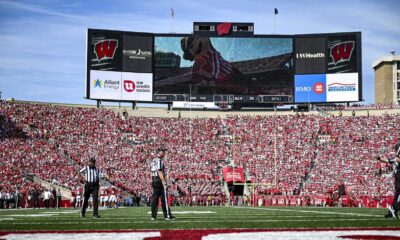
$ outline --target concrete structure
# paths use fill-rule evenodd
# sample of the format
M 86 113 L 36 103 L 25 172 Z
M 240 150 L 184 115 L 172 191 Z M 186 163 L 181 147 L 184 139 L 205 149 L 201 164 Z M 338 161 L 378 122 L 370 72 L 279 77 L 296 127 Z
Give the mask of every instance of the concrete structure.
M 377 60 L 372 64 L 375 74 L 375 104 L 393 104 L 400 105 L 400 55 L 396 55 L 394 51 L 391 51 L 392 55 L 382 57 Z

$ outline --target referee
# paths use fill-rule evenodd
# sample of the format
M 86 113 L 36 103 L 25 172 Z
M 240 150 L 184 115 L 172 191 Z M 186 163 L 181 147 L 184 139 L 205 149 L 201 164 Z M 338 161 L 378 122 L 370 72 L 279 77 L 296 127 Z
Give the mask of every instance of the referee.
M 400 209 L 400 138 L 399 138 L 395 147 L 395 156 L 391 158 L 382 157 L 382 158 L 378 155 L 377 160 L 384 163 L 390 163 L 393 167 L 394 168 L 393 173 L 395 179 L 394 183 L 395 187 L 395 191 L 394 198 L 392 204 L 389 208 L 387 215 L 385 215 L 385 218 L 394 218 L 398 219 L 398 212 Z
M 84 200 L 83 205 L 81 211 L 81 217 L 83 218 L 85 217 L 86 209 L 88 206 L 88 200 L 91 194 L 92 194 L 93 198 L 93 217 L 95 218 L 99 218 L 98 211 L 98 202 L 99 180 L 99 171 L 96 167 L 95 165 L 96 161 L 94 158 L 90 158 L 89 161 L 88 165 L 81 169 L 79 173 L 84 174 L 84 180 L 85 184 L 84 189 Z
M 167 150 L 163 147 L 159 147 L 156 151 L 157 157 L 151 161 L 151 172 L 153 192 L 152 199 L 151 210 L 152 214 L 151 221 L 155 221 L 157 216 L 159 198 L 161 198 L 162 208 L 165 220 L 169 221 L 175 219 L 172 215 L 170 209 L 168 205 L 168 196 L 167 191 L 168 185 L 167 187 L 166 171 L 163 159 Z

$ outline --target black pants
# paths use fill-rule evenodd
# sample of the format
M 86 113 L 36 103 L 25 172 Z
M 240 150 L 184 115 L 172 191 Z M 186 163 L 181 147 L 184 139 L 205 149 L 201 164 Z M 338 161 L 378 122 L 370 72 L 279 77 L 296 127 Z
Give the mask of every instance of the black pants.
M 153 185 L 153 190 L 152 201 L 151 205 L 152 217 L 155 218 L 157 217 L 158 207 L 159 198 L 161 198 L 162 208 L 165 219 L 171 217 L 171 212 L 169 207 L 168 206 L 168 201 L 167 203 L 168 196 L 167 192 L 163 186 L 159 187 L 154 187 Z
M 49 204 L 50 200 L 49 199 L 45 199 L 43 200 L 44 202 L 45 208 L 49 209 L 47 208 L 49 208 Z
M 57 200 L 56 198 L 57 202 L 57 208 L 60 208 L 61 207 L 61 203 L 62 197 L 61 196 L 57 196 Z
M 39 208 L 40 210 L 39 199 L 38 198 L 34 198 L 33 201 L 33 208 Z
M 84 189 L 84 200 L 83 205 L 81 211 L 82 214 L 84 215 L 88 206 L 88 200 L 90 196 L 90 194 L 92 194 L 93 200 L 93 216 L 98 216 L 98 197 L 99 187 L 99 183 L 86 183 Z
M 18 208 L 16 209 L 20 208 L 21 203 L 21 199 L 22 198 L 18 197 L 17 196 L 15 204 L 15 208 Z
M 396 213 L 400 210 L 400 191 L 395 191 L 394 199 L 393 200 L 392 205 L 391 205 L 393 209 L 394 209 Z

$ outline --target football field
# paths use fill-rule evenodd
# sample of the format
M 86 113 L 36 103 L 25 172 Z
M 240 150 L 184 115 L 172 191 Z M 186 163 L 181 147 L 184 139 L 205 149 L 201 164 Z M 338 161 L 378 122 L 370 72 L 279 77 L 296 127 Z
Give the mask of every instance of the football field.
M 243 207 L 174 207 L 170 209 L 176 217 L 176 221 L 166 221 L 161 217 L 163 211 L 159 210 L 158 219 L 154 222 L 150 221 L 150 207 L 130 207 L 115 209 L 99 209 L 101 218 L 93 219 L 90 210 L 86 213 L 86 218 L 80 218 L 79 209 L 68 209 L 12 210 L 0 210 L 0 230 L 4 231 L 27 230 L 113 230 L 136 229 L 224 229 L 239 228 L 244 229 L 289 228 L 387 228 L 400 226 L 400 220 L 386 219 L 382 216 L 386 213 L 386 209 L 344 208 L 285 207 L 271 207 L 265 208 Z

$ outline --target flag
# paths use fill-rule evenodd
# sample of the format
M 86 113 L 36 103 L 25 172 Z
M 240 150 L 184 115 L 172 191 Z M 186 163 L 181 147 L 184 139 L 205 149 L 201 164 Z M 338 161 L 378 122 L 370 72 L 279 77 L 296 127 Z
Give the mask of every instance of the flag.
M 174 11 L 172 7 L 171 10 L 171 18 L 174 18 Z
M 278 13 L 278 9 L 276 8 L 274 8 L 274 14 L 277 15 Z

